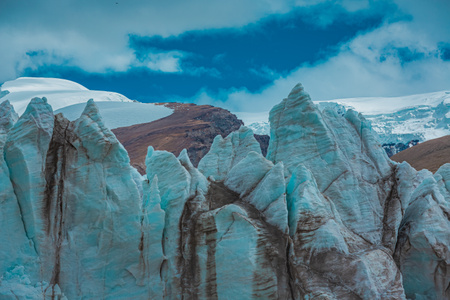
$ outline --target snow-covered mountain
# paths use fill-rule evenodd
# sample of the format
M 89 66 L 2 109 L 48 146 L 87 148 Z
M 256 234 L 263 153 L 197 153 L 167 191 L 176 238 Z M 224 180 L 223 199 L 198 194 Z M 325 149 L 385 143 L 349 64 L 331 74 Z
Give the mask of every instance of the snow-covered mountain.
M 67 80 L 52 78 L 23 77 L 15 80 L 5 82 L 0 89 L 0 102 L 8 100 L 19 115 L 22 115 L 31 99 L 35 97 L 45 97 L 56 113 L 62 113 L 70 120 L 75 120 L 81 115 L 88 100 L 93 99 L 98 105 L 102 112 L 104 122 L 110 129 L 149 122 L 165 117 L 173 113 L 173 110 L 165 106 L 152 104 L 146 104 L 133 101 L 122 95 L 117 93 L 104 91 L 93 91 L 88 89 L 77 83 Z
M 406 144 L 415 140 L 421 142 L 440 137 L 450 134 L 450 91 L 439 92 L 399 97 L 377 97 L 355 98 L 339 99 L 324 101 L 315 101 L 321 110 L 327 107 L 331 107 L 339 113 L 344 114 L 346 110 L 351 109 L 355 110 L 364 115 L 366 119 L 370 121 L 374 130 L 378 135 L 380 143 L 393 145 L 401 143 Z M 267 120 L 267 114 L 260 114 L 260 121 L 247 125 L 259 134 L 269 134 L 269 126 Z
M 0 177 L 0 299 L 407 299 L 449 299 L 450 273 L 450 164 L 444 165 L 434 174 L 426 170 L 418 172 L 405 163 L 399 164 L 391 161 L 379 145 L 369 124 L 363 116 L 351 110 L 338 114 L 334 108 L 319 109 L 298 84 L 285 100 L 273 108 L 270 115 L 272 137 L 265 159 L 250 129 L 242 127 L 225 138 L 217 135 L 209 152 L 195 169 L 184 150 L 178 156 L 149 147 L 146 159 L 146 176 L 141 176 L 130 166 L 127 152 L 105 125 L 94 101 L 89 101 L 79 119 L 69 121 L 59 114 L 55 116 L 51 107 L 44 99 L 34 98 L 20 119 L 6 100 L 0 107 Z
M 324 107 L 334 102 L 342 105 L 347 109 L 351 108 L 363 114 L 367 119 L 371 121 L 373 129 L 377 132 L 381 143 L 404 143 L 416 139 L 422 142 L 428 140 L 450 134 L 450 91 L 442 91 L 433 93 L 413 95 L 402 97 L 393 97 L 383 98 L 379 97 L 365 98 L 341 99 L 323 102 L 318 102 L 320 107 Z
M 14 107 L 15 111 L 20 115 L 24 112 L 31 99 L 35 97 L 46 97 L 48 102 L 52 107 L 55 110 L 75 104 L 82 103 L 86 103 L 91 97 L 95 102 L 106 101 L 131 102 L 133 101 L 120 94 L 112 92 L 98 91 L 92 91 L 79 84 L 72 81 L 62 79 L 52 78 L 22 77 L 14 80 L 5 82 L 0 89 L 1 100 L 9 100 Z

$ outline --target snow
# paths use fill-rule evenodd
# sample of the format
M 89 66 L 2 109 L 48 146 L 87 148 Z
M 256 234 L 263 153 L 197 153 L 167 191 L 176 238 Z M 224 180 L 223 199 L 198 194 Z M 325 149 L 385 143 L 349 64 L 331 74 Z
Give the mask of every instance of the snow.
M 105 125 L 110 129 L 129 126 L 137 124 L 146 123 L 154 121 L 163 118 L 172 114 L 173 110 L 162 105 L 157 105 L 149 103 L 129 102 L 96 102 L 97 107 L 99 108 L 100 114 Z M 78 119 L 84 109 L 85 105 L 84 103 L 80 103 L 61 108 L 55 111 L 55 114 L 59 113 L 63 113 L 64 116 L 71 121 Z
M 7 90 L 11 93 L 23 92 L 34 91 L 51 91 L 74 90 L 87 91 L 88 89 L 81 85 L 72 81 L 62 79 L 54 78 L 25 77 L 22 77 L 15 80 L 5 82 L 2 86 L 2 90 Z
M 244 122 L 244 124 L 250 124 L 258 122 L 266 122 L 268 121 L 269 111 L 266 111 L 262 112 L 233 112 L 236 116 Z
M 53 78 L 22 77 L 15 80 L 5 82 L 1 87 L 0 92 L 0 103 L 8 99 L 18 114 L 22 115 L 31 99 L 35 97 L 47 97 L 47 103 L 51 105 L 56 114 L 61 113 L 71 121 L 75 120 L 80 117 L 88 100 L 93 99 L 100 111 L 103 121 L 107 127 L 111 129 L 149 122 L 168 116 L 173 113 L 172 109 L 161 105 L 147 104 L 135 102 L 120 94 L 112 92 L 100 91 L 92 91 L 77 83 L 68 80 Z
M 22 115 L 31 99 L 35 97 L 46 97 L 49 104 L 52 106 L 53 110 L 57 110 L 64 107 L 80 103 L 85 103 L 92 98 L 97 102 L 104 101 L 131 102 L 133 101 L 118 93 L 102 91 L 91 91 L 77 83 L 67 80 L 52 78 L 23 77 L 12 81 L 8 81 L 3 84 L 0 89 L 0 101 L 9 100 L 18 114 Z
M 249 128 L 251 128 L 254 133 L 260 135 L 267 135 L 270 131 L 270 125 L 268 121 L 264 122 L 265 121 L 259 121 L 261 122 L 250 123 Z M 244 123 L 245 125 L 245 122 Z

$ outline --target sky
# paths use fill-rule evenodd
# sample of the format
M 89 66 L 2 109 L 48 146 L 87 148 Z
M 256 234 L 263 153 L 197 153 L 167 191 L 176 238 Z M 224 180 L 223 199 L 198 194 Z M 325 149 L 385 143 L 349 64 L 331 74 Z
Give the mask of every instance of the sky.
M 226 1 L 204 0 L 112 0 L 42 0 L 38 1 L 16 0 L 0 0 L 0 83 L 23 76 L 54 77 L 73 80 L 92 90 L 114 91 L 141 102 L 157 102 L 174 101 L 216 105 L 238 112 L 253 112 L 266 111 L 283 99 L 299 81 L 314 100 L 376 96 L 396 96 L 450 90 L 450 0 L 377 0 L 230 0 Z

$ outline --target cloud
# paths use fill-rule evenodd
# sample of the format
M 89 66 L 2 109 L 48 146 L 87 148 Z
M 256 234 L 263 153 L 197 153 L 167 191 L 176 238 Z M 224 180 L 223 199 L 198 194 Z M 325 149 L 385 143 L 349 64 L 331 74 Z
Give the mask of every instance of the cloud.
M 257 69 L 253 68 L 249 70 L 249 72 L 255 75 L 266 79 L 273 80 L 281 77 L 281 75 L 277 72 L 273 70 L 266 66 L 263 66 Z
M 282 75 L 262 66 L 252 71 L 274 81 L 255 93 L 235 88 L 212 93 L 205 87 L 191 101 L 221 105 L 236 111 L 268 110 L 285 96 L 296 83 L 301 82 L 315 100 L 362 96 L 393 96 L 449 89 L 450 77 L 449 47 L 450 41 L 450 19 L 448 15 L 450 4 L 449 0 L 397 0 L 393 1 L 355 0 L 332 1 L 328 0 L 240 0 L 220 1 L 202 0 L 144 1 L 102 0 L 98 1 L 80 0 L 48 0 L 44 1 L 2 0 L 0 4 L 0 65 L 0 82 L 20 76 L 24 70 L 54 65 L 78 68 L 89 73 L 126 72 L 133 68 L 145 68 L 151 71 L 199 76 L 206 74 L 220 78 L 221 74 L 218 70 L 192 65 L 187 61 L 192 54 L 175 49 L 170 50 L 152 49 L 141 55 L 131 48 L 129 36 L 176 36 L 188 31 L 227 28 L 244 28 L 269 16 L 285 14 L 296 10 L 302 18 L 315 26 L 329 26 L 335 21 L 344 18 L 358 20 L 358 16 L 386 14 L 383 23 L 377 28 L 361 33 L 337 46 L 324 60 L 297 66 L 291 73 Z M 214 61 L 221 62 L 226 53 L 218 53 Z
M 233 111 L 267 111 L 289 93 L 296 83 L 301 82 L 314 100 L 320 100 L 367 96 L 397 96 L 429 92 L 450 89 L 450 62 L 447 57 L 447 46 L 450 39 L 450 19 L 445 12 L 450 12 L 450 5 L 448 1 L 436 1 L 426 5 L 421 1 L 398 1 L 399 6 L 403 11 L 403 15 L 389 18 L 381 26 L 370 31 L 361 33 L 350 40 L 340 45 L 336 54 L 324 60 L 310 64 L 302 64 L 286 76 L 277 79 L 256 93 L 251 93 L 244 89 L 233 89 L 215 94 L 210 93 L 206 90 L 201 91 L 195 98 L 200 102 L 224 106 Z
M 131 65 L 138 67 L 144 66 L 153 71 L 156 71 L 168 73 L 178 73 L 182 72 L 181 61 L 184 56 L 183 52 L 177 51 L 173 51 L 161 52 L 156 51 L 145 54 L 145 56 L 138 61 L 135 60 Z
M 36 69 L 44 65 L 72 66 L 91 73 L 124 72 L 140 64 L 128 43 L 130 34 L 145 36 L 153 36 L 158 35 L 164 37 L 181 34 L 187 31 L 223 28 L 240 28 L 270 15 L 287 13 L 297 8 L 305 10 L 305 16 L 309 10 L 325 3 L 332 3 L 338 13 L 329 12 L 323 23 L 329 23 L 344 11 L 353 12 L 367 8 L 367 1 L 362 1 L 364 5 L 354 0 L 331 1 L 291 0 L 235 0 L 221 1 L 201 0 L 183 1 L 135 0 L 131 1 L 115 0 L 67 0 L 63 1 L 57 0 L 29 1 L 23 0 L 3 0 L 0 4 L 0 39 L 2 43 L 0 50 L 0 82 L 18 77 L 26 69 Z M 146 67 L 150 70 L 160 72 L 182 72 L 182 56 L 173 48 L 174 52 L 157 51 L 148 55 L 148 59 L 142 67 Z M 32 57 L 28 53 L 41 53 Z

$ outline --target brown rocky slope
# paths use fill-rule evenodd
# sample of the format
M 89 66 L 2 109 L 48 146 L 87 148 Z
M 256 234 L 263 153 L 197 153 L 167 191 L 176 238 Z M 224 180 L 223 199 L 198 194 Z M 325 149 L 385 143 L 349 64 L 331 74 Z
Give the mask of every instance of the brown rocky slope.
M 173 114 L 161 119 L 151 122 L 113 129 L 114 134 L 127 150 L 130 157 L 131 163 L 141 174 L 145 174 L 145 158 L 148 146 L 152 146 L 157 150 L 165 150 L 178 155 L 183 149 L 187 149 L 188 154 L 195 167 L 202 157 L 208 152 L 215 137 L 220 134 L 223 137 L 236 130 L 244 123 L 228 110 L 208 105 L 202 105 L 175 103 L 159 103 L 175 110 Z M 260 143 L 262 151 L 265 155 L 270 137 L 254 135 Z
M 439 138 L 427 141 L 393 155 L 391 159 L 397 162 L 401 162 L 406 161 L 413 167 L 417 170 L 427 169 L 434 173 L 444 164 L 450 162 L 450 135 Z

